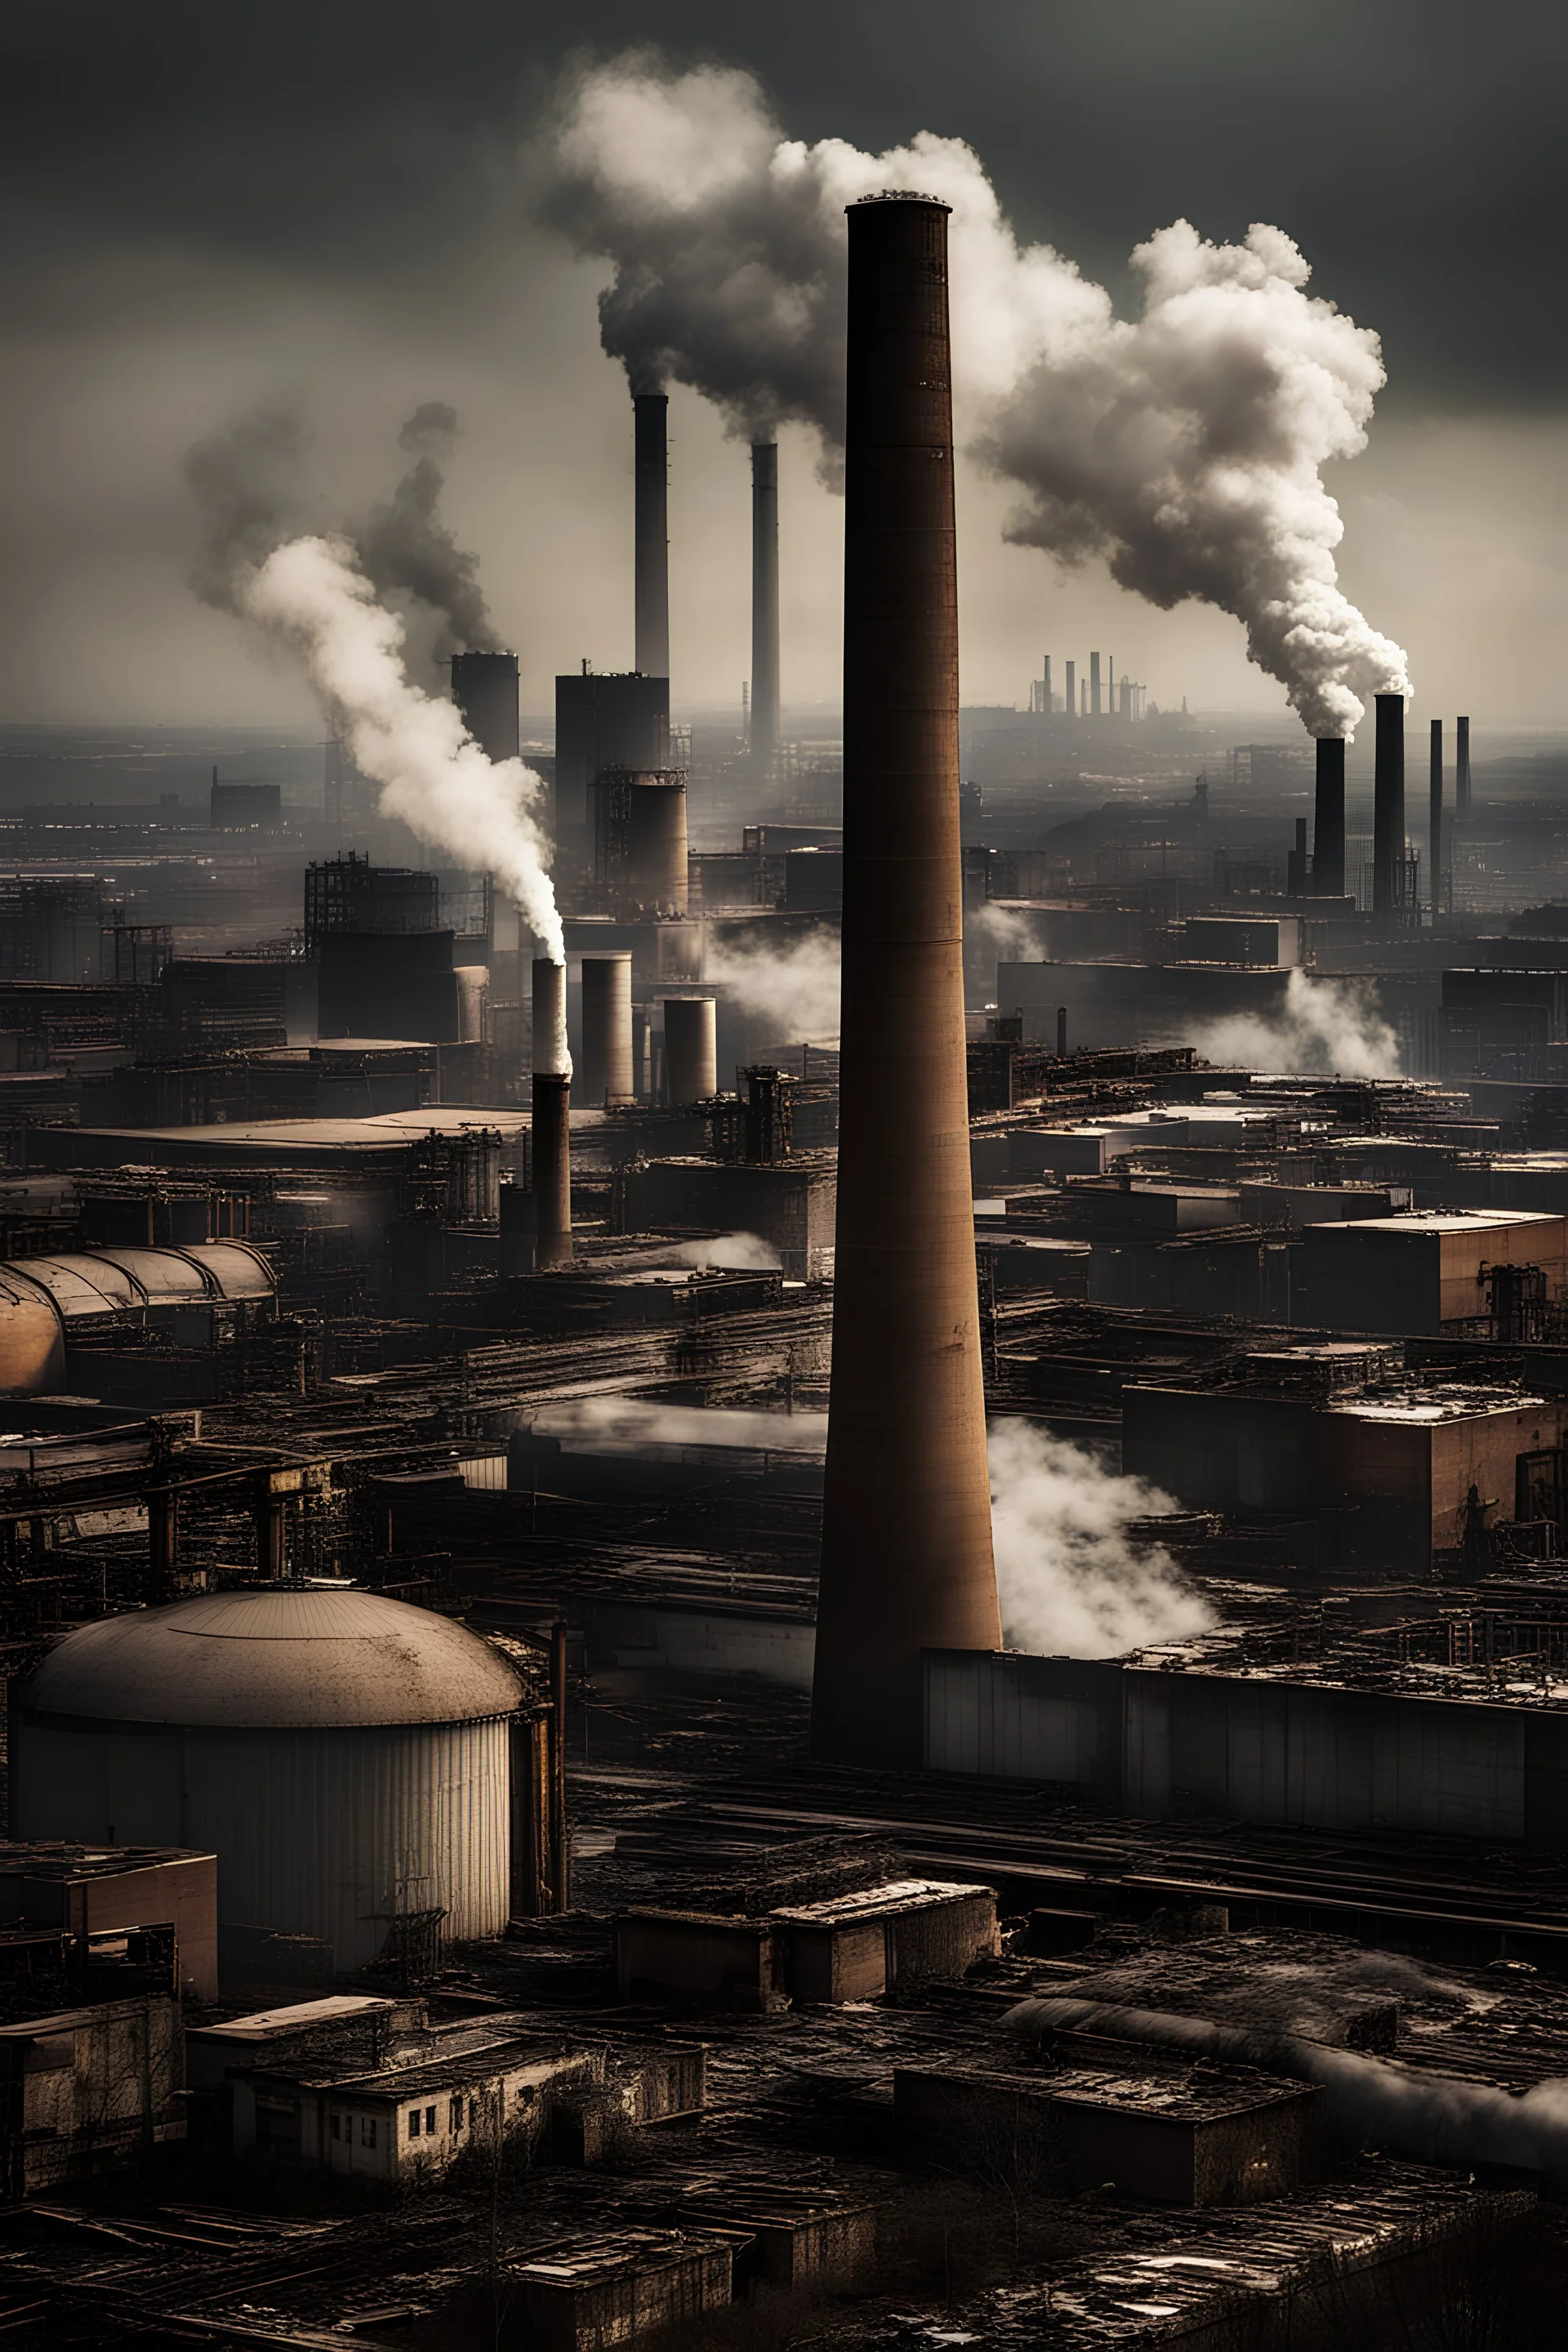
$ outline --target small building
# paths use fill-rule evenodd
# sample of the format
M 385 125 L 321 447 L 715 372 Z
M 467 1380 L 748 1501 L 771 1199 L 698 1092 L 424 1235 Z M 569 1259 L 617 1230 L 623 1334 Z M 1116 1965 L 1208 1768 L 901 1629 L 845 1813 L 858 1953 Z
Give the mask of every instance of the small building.
M 1249 2204 L 1289 2195 L 1301 2184 L 1308 2116 L 1317 2095 L 1314 2087 L 1237 2068 L 1173 2069 L 1131 2073 L 1088 2067 L 1045 2074 L 990 2072 L 956 2065 L 894 2069 L 895 2126 L 900 2162 L 939 2159 L 953 2170 L 1113 2187 L 1121 2194 L 1182 2207 Z
M 777 1946 L 774 1923 L 771 1919 L 641 1907 L 623 1913 L 616 1921 L 616 1958 L 619 1999 L 675 2000 L 714 2009 L 764 2014 L 787 2005 L 783 1979 L 783 1954 Z
M 1531 1337 L 1524 1320 L 1531 1304 L 1551 1307 L 1568 1291 L 1568 1217 L 1498 1210 L 1419 1211 L 1403 1215 L 1305 1226 L 1292 1276 L 1290 1320 L 1344 1332 L 1513 1338 Z
M 684 2199 L 676 2217 L 683 2223 L 745 2235 L 749 2241 L 735 2252 L 734 2284 L 738 2296 L 757 2284 L 774 2291 L 823 2294 L 841 2294 L 873 2284 L 877 2271 L 879 2205 L 873 2200 L 817 2184 L 805 2186 L 760 2180 L 716 2185 Z
M 4 2152 L 5 2194 L 15 2200 L 35 2195 L 157 2145 L 184 2137 L 180 2003 L 173 1994 L 145 1992 L 0 2025 L 0 2145 Z
M 783 1946 L 784 1979 L 794 2000 L 835 2004 L 878 1998 L 890 1989 L 906 1989 L 919 1982 L 960 1979 L 978 1958 L 994 1957 L 999 1948 L 995 1893 L 991 1887 L 910 1879 L 771 1913 Z
M 577 2240 L 539 2253 L 510 2269 L 520 2338 L 533 2352 L 600 2352 L 657 2330 L 672 2334 L 731 2302 L 733 2238 L 714 2231 L 635 2229 L 595 2239 Z
M 836 1225 L 837 1178 L 834 1155 L 825 1152 L 801 1156 L 783 1163 L 720 1162 L 686 1158 L 651 1160 L 626 1169 L 624 1225 L 627 1232 L 746 1233 L 773 1244 L 786 1281 L 826 1280 L 832 1273 Z
M 59 1927 L 77 1937 L 90 1937 L 100 1931 L 171 1926 L 176 1937 L 181 1987 L 187 1995 L 205 2001 L 217 1999 L 216 1858 L 212 1854 L 156 1846 L 99 1846 L 58 1843 L 0 1843 L 0 1923 Z

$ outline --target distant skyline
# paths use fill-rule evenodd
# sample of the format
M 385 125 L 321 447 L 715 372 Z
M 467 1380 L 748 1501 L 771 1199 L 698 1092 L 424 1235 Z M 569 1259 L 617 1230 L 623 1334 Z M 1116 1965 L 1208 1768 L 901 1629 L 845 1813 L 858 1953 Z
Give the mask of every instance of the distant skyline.
M 1382 333 L 1389 375 L 1367 453 L 1331 479 L 1347 523 L 1340 566 L 1346 592 L 1410 651 L 1416 720 L 1468 709 L 1479 727 L 1568 728 L 1566 320 L 1554 298 L 1563 161 L 1552 115 L 1568 51 L 1561 13 L 1507 0 L 1480 16 L 1462 0 L 1291 5 L 1285 0 L 1105 0 L 1098 10 L 999 0 L 977 20 L 924 4 L 833 11 L 805 0 L 784 20 L 694 5 L 501 7 L 497 0 L 459 0 L 437 19 L 406 5 L 76 0 L 0 26 L 0 178 L 10 231 L 0 289 L 0 415 L 9 462 L 0 478 L 0 718 L 311 726 L 312 707 L 293 670 L 190 596 L 193 525 L 179 466 L 189 444 L 260 398 L 293 397 L 314 429 L 310 469 L 325 513 L 363 513 L 397 478 L 399 424 L 421 401 L 450 401 L 462 421 L 445 508 L 521 662 L 524 707 L 545 709 L 556 669 L 630 660 L 630 413 L 620 372 L 598 349 L 595 266 L 578 262 L 530 220 L 521 154 L 551 78 L 575 41 L 610 49 L 656 31 L 672 58 L 721 57 L 763 75 L 792 133 L 883 145 L 927 127 L 973 142 L 1017 223 L 1120 289 L 1131 245 L 1182 213 L 1215 238 L 1265 218 L 1294 236 L 1314 266 L 1313 288 Z M 1159 614 L 1092 568 L 1063 580 L 1044 556 L 1001 543 L 1007 492 L 966 467 L 960 477 L 964 700 L 1021 703 L 1038 661 L 1107 650 L 1162 703 L 1280 712 L 1282 692 L 1247 666 L 1236 623 L 1195 605 Z M 678 704 L 737 708 L 748 662 L 748 463 L 700 400 L 678 389 L 671 402 L 672 687 Z M 781 454 L 785 701 L 832 700 L 838 677 L 838 503 L 814 480 L 810 444 L 786 432 Z

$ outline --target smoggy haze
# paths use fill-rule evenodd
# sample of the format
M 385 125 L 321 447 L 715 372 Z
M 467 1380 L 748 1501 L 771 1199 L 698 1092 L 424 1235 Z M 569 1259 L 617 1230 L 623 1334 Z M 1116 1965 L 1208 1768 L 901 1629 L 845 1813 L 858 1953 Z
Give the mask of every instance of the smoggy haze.
M 446 470 L 445 517 L 473 551 L 499 632 L 522 654 L 524 707 L 542 709 L 556 668 L 630 659 L 630 429 L 622 371 L 601 352 L 595 298 L 610 274 L 531 222 L 526 147 L 552 76 L 585 27 L 606 51 L 648 31 L 646 11 L 456 8 L 440 21 L 392 5 L 360 42 L 350 11 L 229 10 L 221 23 L 180 6 L 73 9 L 10 34 L 6 83 L 26 111 L 8 134 L 4 526 L 12 550 L 0 611 L 0 712 L 8 718 L 311 719 L 296 671 L 188 592 L 196 536 L 181 464 L 192 443 L 260 399 L 292 399 L 311 430 L 303 478 L 321 521 L 370 514 L 408 469 L 398 432 L 422 403 L 451 403 L 462 427 Z M 1560 515 L 1568 509 L 1568 435 L 1561 412 L 1563 320 L 1546 300 L 1556 153 L 1543 119 L 1563 30 L 1542 7 L 1490 10 L 1482 45 L 1472 9 L 1426 7 L 1416 52 L 1400 46 L 1406 10 L 1199 7 L 1107 6 L 1087 30 L 1073 10 L 996 7 L 977 30 L 938 9 L 900 9 L 896 43 L 875 37 L 880 8 L 860 11 L 850 40 L 827 11 L 795 9 L 793 39 L 693 5 L 662 10 L 658 31 L 676 63 L 711 54 L 758 72 L 791 135 L 883 147 L 928 128 L 973 144 L 1021 236 L 1047 239 L 1129 307 L 1128 254 L 1179 215 L 1218 240 L 1265 219 L 1294 237 L 1313 267 L 1311 288 L 1381 334 L 1387 375 L 1365 455 L 1326 474 L 1345 516 L 1340 583 L 1378 628 L 1407 647 L 1421 709 L 1469 708 L 1482 723 L 1568 724 L 1556 650 L 1568 613 Z M 1283 693 L 1247 665 L 1237 623 L 1194 604 L 1163 614 L 1111 584 L 1100 562 L 1065 581 L 1046 555 L 1002 542 L 1010 491 L 967 467 L 961 475 L 965 698 L 1019 701 L 1039 653 L 1105 647 L 1159 699 L 1280 709 Z M 749 663 L 747 459 L 700 398 L 672 401 L 672 645 L 677 701 L 735 702 Z M 814 478 L 815 444 L 786 428 L 781 462 L 785 702 L 837 699 L 838 503 Z

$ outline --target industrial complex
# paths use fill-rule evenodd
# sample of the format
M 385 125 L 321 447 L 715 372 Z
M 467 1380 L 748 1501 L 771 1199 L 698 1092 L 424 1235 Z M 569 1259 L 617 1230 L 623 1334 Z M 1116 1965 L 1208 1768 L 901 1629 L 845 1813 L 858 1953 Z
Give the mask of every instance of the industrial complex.
M 515 652 L 460 643 L 421 707 L 471 793 L 527 774 L 527 829 L 461 865 L 346 724 L 292 762 L 237 750 L 192 798 L 0 803 L 0 1622 L 7 1694 L 0 1896 L 0 2337 L 23 2345 L 595 2352 L 609 2345 L 1440 2349 L 1557 2342 L 1568 2179 L 1568 906 L 1561 813 L 1546 783 L 1454 712 L 1415 740 L 1404 692 L 1368 695 L 1367 727 L 1242 743 L 1194 712 L 1160 711 L 1109 651 L 1056 651 L 1005 710 L 961 707 L 948 205 L 886 191 L 847 205 L 843 714 L 798 718 L 781 647 L 778 438 L 750 446 L 752 655 L 743 729 L 689 715 L 670 626 L 668 395 L 636 384 L 626 427 L 636 634 L 615 668 L 580 660 L 534 717 Z

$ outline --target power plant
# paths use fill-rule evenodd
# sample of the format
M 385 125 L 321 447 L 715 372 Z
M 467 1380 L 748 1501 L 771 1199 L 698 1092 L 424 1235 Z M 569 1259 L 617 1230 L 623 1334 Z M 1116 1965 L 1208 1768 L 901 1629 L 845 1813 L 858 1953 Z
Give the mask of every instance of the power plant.
M 1292 715 L 1226 717 L 1171 691 L 1154 593 L 1114 653 L 1069 579 L 1031 619 L 1016 703 L 963 701 L 952 383 L 973 374 L 973 229 L 961 201 L 847 179 L 831 194 L 847 274 L 807 273 L 819 331 L 789 400 L 729 386 L 721 455 L 689 461 L 679 408 L 706 380 L 662 309 L 669 365 L 637 362 L 615 492 L 627 548 L 579 641 L 500 646 L 422 473 L 420 567 L 351 569 L 352 537 L 282 541 L 231 581 L 226 607 L 297 656 L 323 603 L 347 599 L 374 693 L 332 669 L 330 743 L 214 730 L 7 730 L 0 943 L 0 1622 L 9 1704 L 0 1892 L 4 2320 L 19 2344 L 692 2346 L 1531 2347 L 1555 2339 L 1568 2137 L 1568 917 L 1560 746 L 1529 742 L 1359 641 Z M 694 692 L 684 466 L 720 466 L 751 657 L 740 722 Z M 801 692 L 802 419 L 835 464 L 843 392 L 843 703 Z M 604 298 L 624 357 L 653 262 Z M 753 205 L 741 278 L 759 316 L 771 248 Z M 1427 740 L 1426 808 L 1405 794 L 1410 730 Z

